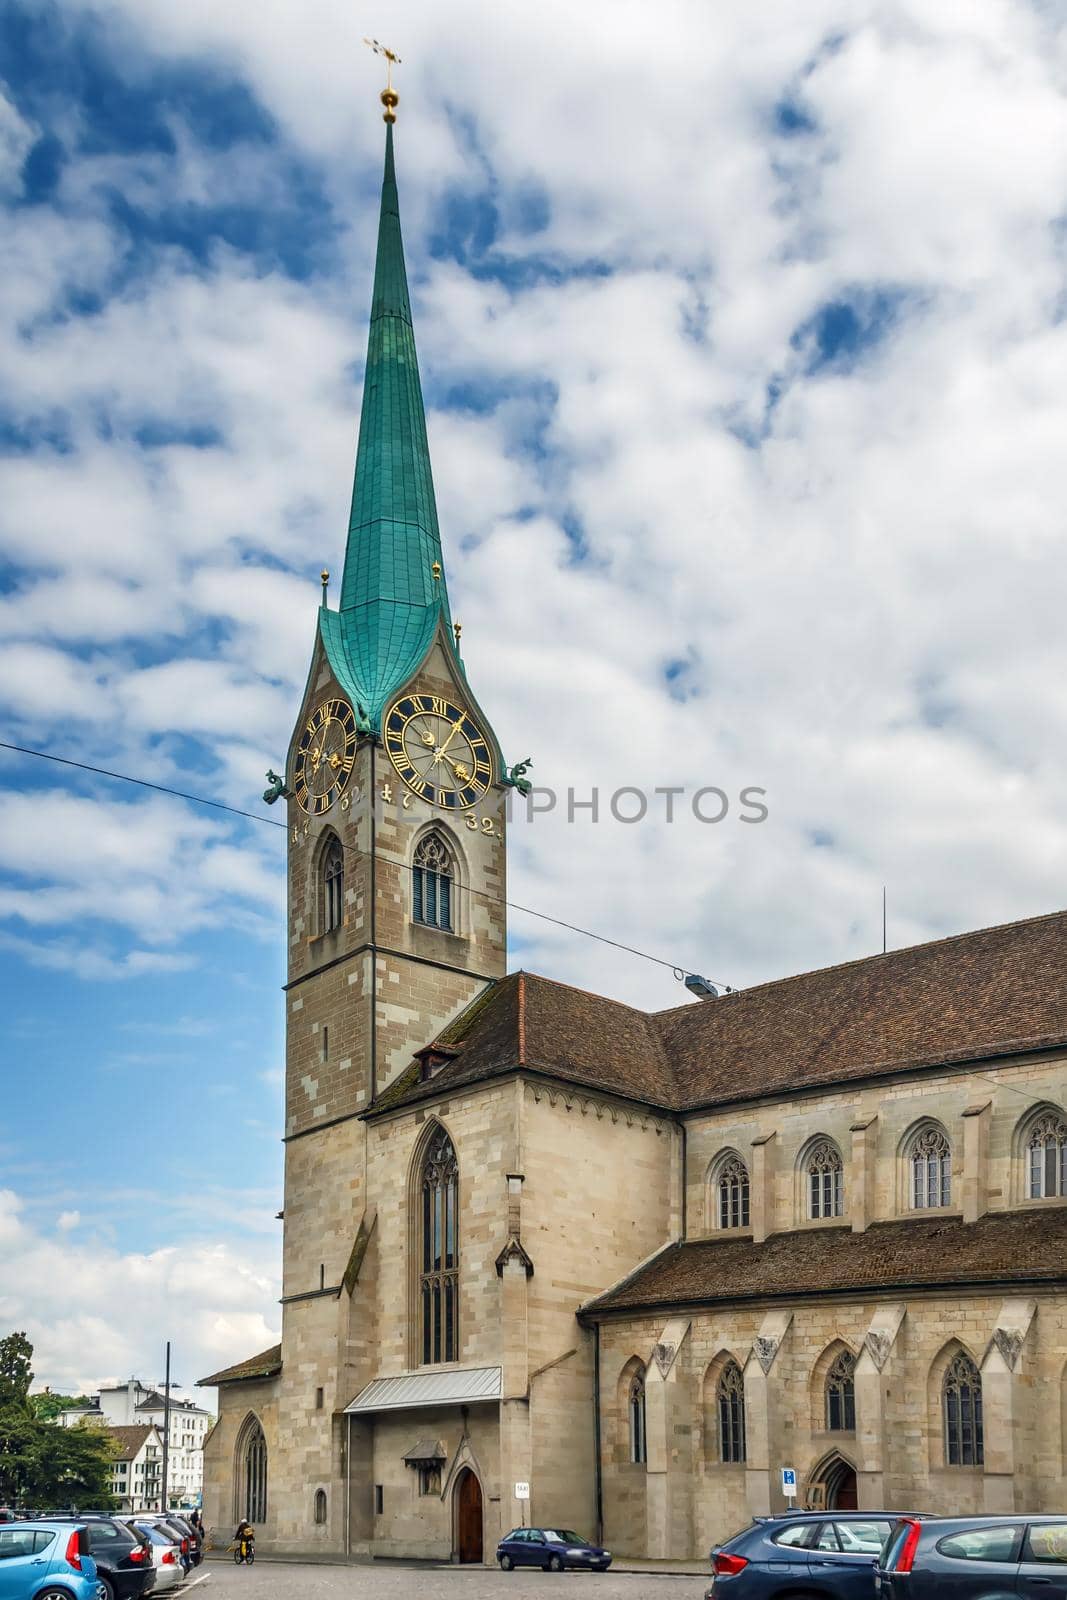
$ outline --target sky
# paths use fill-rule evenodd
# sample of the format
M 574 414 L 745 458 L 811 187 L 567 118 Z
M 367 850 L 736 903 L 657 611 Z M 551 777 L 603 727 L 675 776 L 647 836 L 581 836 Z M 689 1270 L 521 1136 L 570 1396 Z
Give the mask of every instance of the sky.
M 265 770 L 282 762 L 308 667 L 322 565 L 340 574 L 357 428 L 383 149 L 379 68 L 362 37 L 381 36 L 402 56 L 396 149 L 404 232 L 450 593 L 471 683 L 511 762 L 528 756 L 555 809 L 511 823 L 510 898 L 659 958 L 654 962 L 513 912 L 510 962 L 656 1009 L 681 1002 L 675 967 L 739 987 L 880 951 L 884 884 L 890 947 L 1061 908 L 1067 901 L 1067 678 L 1062 623 L 1067 416 L 1067 24 L 1044 0 L 661 1 L 661 5 L 321 0 L 6 0 L 0 27 L 0 739 L 206 796 L 260 814 Z M 0 1130 L 0 1329 L 27 1328 L 41 1381 L 74 1390 L 135 1373 L 158 1380 L 167 1336 L 181 1384 L 269 1345 L 279 1332 L 284 834 L 280 829 L 0 750 L 0 960 L 4 1085 Z M 617 821 L 609 801 L 623 787 L 650 796 L 642 821 Z M 714 786 L 728 799 L 721 822 L 697 821 L 691 795 Z M 743 789 L 763 789 L 766 821 L 744 821 Z

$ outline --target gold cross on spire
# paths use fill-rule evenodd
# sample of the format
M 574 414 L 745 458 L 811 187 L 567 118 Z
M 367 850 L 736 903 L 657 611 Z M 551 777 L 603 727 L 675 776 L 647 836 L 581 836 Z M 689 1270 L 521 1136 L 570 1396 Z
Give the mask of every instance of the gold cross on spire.
M 387 84 L 380 97 L 384 108 L 384 120 L 388 123 L 394 123 L 396 119 L 396 109 L 399 97 L 393 88 L 391 76 L 393 66 L 401 63 L 401 58 L 394 52 L 375 39 L 364 38 L 364 43 L 376 54 L 384 58 L 387 64 Z

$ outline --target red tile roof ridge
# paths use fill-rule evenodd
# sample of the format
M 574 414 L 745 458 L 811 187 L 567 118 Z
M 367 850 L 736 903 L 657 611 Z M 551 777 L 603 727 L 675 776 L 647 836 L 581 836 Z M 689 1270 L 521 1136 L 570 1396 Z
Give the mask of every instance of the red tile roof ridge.
M 954 942 L 977 939 L 985 935 L 1004 932 L 1014 928 L 1036 925 L 1067 917 L 1067 907 L 1055 911 L 971 930 L 967 930 L 864 956 L 855 957 L 843 962 L 829 963 L 821 968 L 809 969 L 775 978 L 768 978 L 744 988 L 731 989 L 730 993 L 718 996 L 720 1001 L 752 995 L 766 989 L 815 977 L 828 972 L 840 972 L 867 964 L 887 961 L 895 957 L 909 955 L 919 951 L 929 951 Z M 700 1010 L 705 1002 L 684 1002 L 680 1005 L 645 1014 L 658 1021 L 691 1010 Z
M 628 1011 L 633 1015 L 648 1018 L 657 1017 L 663 1013 L 651 1012 L 593 990 L 523 969 L 519 969 L 519 976 L 556 988 L 564 989 Z
M 525 1007 L 525 988 L 527 975 L 524 971 L 520 970 L 518 978 L 517 991 L 517 1011 L 518 1065 L 523 1067 L 526 1063 L 526 1030 Z

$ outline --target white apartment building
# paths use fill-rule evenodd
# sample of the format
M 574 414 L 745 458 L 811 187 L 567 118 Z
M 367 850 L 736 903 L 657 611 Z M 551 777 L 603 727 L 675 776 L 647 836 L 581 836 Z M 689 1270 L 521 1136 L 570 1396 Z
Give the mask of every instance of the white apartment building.
M 159 1510 L 162 1458 L 162 1438 L 153 1424 L 108 1427 L 106 1431 L 118 1444 L 118 1454 L 112 1465 L 110 1489 L 118 1501 L 118 1510 L 130 1513 Z
M 175 1393 L 172 1385 L 168 1447 L 167 1504 L 170 1508 L 193 1507 L 201 1504 L 203 1484 L 203 1446 L 206 1435 L 214 1420 L 210 1413 Z M 110 1429 L 152 1426 L 162 1438 L 165 1408 L 164 1396 L 160 1388 L 147 1386 L 135 1377 L 122 1384 L 102 1387 L 94 1396 L 92 1409 L 74 1409 L 61 1413 L 57 1420 L 66 1427 L 83 1420 L 100 1420 Z

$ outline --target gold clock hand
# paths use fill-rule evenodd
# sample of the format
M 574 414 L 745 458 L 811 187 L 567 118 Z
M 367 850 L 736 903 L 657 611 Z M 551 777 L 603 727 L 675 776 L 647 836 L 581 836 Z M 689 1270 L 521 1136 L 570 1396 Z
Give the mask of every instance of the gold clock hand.
M 465 764 L 449 756 L 444 756 L 444 758 L 462 780 L 466 780 L 470 776 L 469 771 Z
M 448 747 L 461 725 L 463 719 L 461 717 L 457 722 L 453 724 L 447 740 L 443 746 L 437 752 L 438 756 L 443 756 Z

